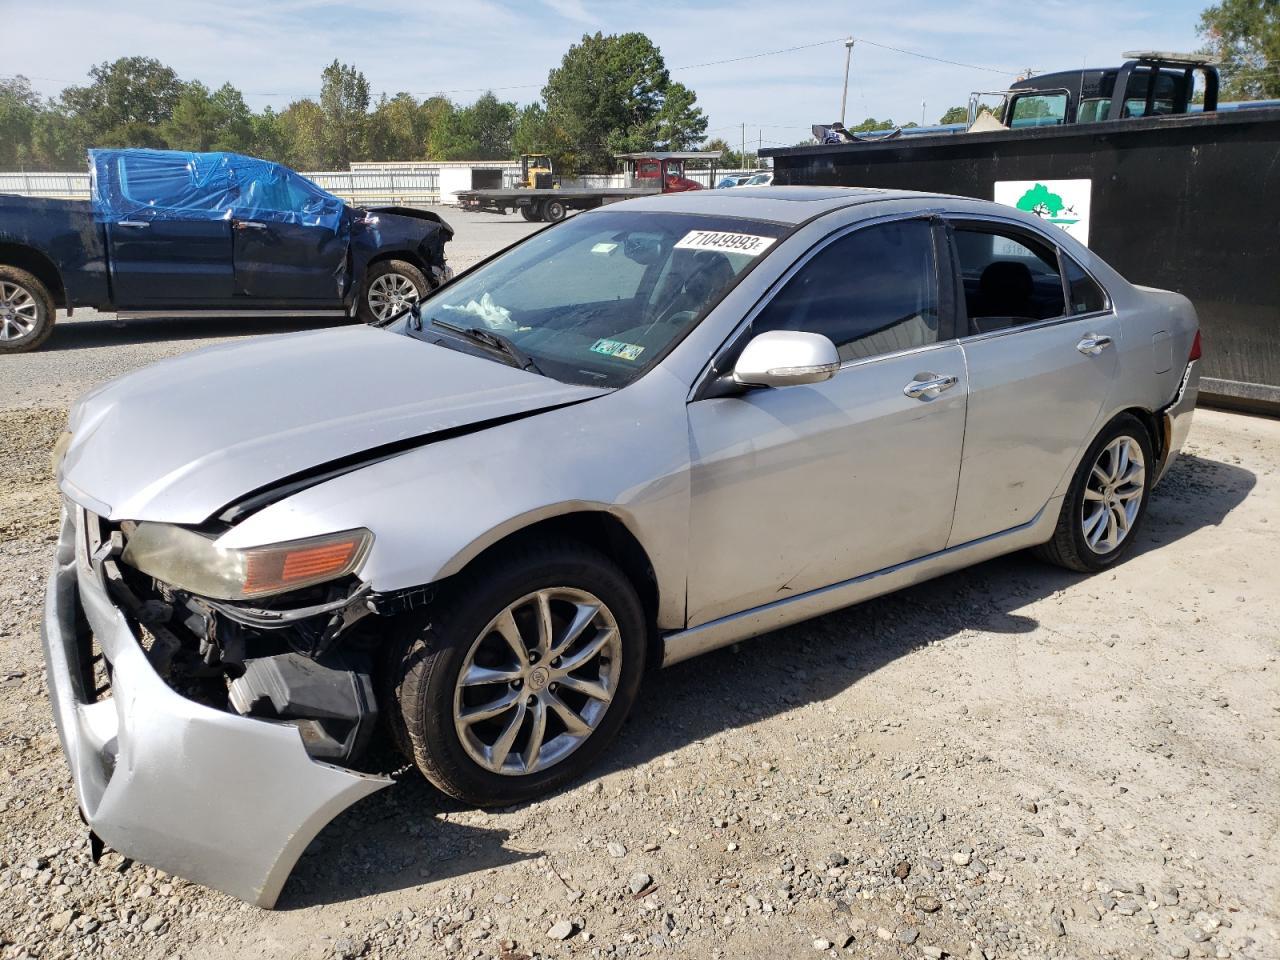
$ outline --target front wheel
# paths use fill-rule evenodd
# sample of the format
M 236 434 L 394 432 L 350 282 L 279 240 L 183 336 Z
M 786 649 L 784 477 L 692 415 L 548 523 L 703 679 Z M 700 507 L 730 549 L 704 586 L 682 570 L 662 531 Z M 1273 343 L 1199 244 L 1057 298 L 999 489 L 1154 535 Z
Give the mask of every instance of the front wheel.
M 385 260 L 373 264 L 367 269 L 356 306 L 356 317 L 363 323 L 373 323 L 385 321 L 405 311 L 429 292 L 431 286 L 421 271 L 411 263 L 399 260 Z
M 1064 501 L 1053 539 L 1035 550 L 1038 556 L 1052 563 L 1081 572 L 1097 572 L 1117 564 L 1131 549 L 1146 511 L 1147 501 L 1155 475 L 1155 460 L 1148 431 L 1135 416 L 1124 414 L 1112 421 L 1093 442 L 1082 459 Z
M 396 686 L 400 726 L 411 758 L 427 779 L 452 797 L 480 806 L 517 803 L 548 792 L 585 771 L 616 735 L 637 697 L 645 661 L 645 620 L 636 592 L 620 569 L 596 550 L 574 543 L 557 543 L 527 549 L 474 570 L 432 611 L 430 624 L 408 631 Z
M 18 268 L 0 265 L 0 353 L 16 353 L 34 350 L 43 344 L 52 333 L 55 320 L 55 309 L 52 298 L 46 288 L 34 275 Z

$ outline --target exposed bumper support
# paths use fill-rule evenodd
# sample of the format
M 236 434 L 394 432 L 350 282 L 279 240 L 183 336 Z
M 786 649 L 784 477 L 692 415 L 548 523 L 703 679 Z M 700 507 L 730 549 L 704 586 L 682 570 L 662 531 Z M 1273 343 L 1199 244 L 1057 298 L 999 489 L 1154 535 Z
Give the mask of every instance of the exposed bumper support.
M 387 778 L 364 775 L 311 760 L 295 727 L 233 715 L 194 702 L 173 691 L 154 670 L 123 617 L 108 596 L 100 570 L 91 565 L 81 532 L 83 511 L 73 507 L 64 511 L 54 567 L 47 590 L 43 635 L 51 702 L 83 815 L 95 833 L 110 846 L 131 857 L 262 906 L 271 907 L 301 853 L 320 830 L 343 809 L 391 783 Z M 110 698 L 96 702 L 85 688 L 84 647 L 76 635 L 79 610 L 112 668 Z

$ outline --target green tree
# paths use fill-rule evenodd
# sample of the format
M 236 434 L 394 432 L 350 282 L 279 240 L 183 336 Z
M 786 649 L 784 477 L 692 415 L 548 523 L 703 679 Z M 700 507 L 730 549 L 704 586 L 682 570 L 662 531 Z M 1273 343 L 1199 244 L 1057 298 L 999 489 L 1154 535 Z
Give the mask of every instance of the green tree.
M 550 152 L 553 144 L 559 139 L 551 125 L 545 109 L 541 103 L 532 103 L 521 109 L 516 119 L 512 142 L 512 155 L 531 154 L 544 154 Z
M 1207 42 L 1207 51 L 1219 59 L 1222 79 L 1221 97 L 1225 100 L 1240 100 L 1280 98 L 1280 0 L 1223 0 L 1202 12 L 1198 30 Z
M 0 169 L 11 169 L 32 164 L 31 147 L 33 129 L 43 107 L 40 97 L 32 88 L 28 79 L 20 75 L 7 79 L 0 79 Z
M 35 117 L 29 146 L 30 166 L 35 169 L 63 171 L 84 169 L 86 164 L 86 145 L 79 129 L 71 117 L 61 109 L 51 108 L 41 112 Z
M 939 120 L 939 124 L 954 124 L 967 122 L 968 116 L 968 108 L 960 106 L 953 106 L 944 113 Z
M 286 162 L 287 144 L 280 116 L 268 105 L 262 112 L 251 116 L 251 144 L 249 151 L 252 155 L 277 162 Z
M 553 149 L 566 172 L 609 169 L 614 166 L 613 153 L 638 151 L 698 142 L 706 131 L 707 121 L 690 90 L 672 81 L 659 49 L 641 32 L 605 36 L 599 32 L 585 36 L 566 53 L 560 66 L 551 70 L 542 92 L 548 118 L 558 137 Z
M 428 117 L 421 104 L 409 93 L 402 92 L 389 99 L 383 93 L 367 122 L 365 158 L 373 160 L 403 161 L 422 159 L 425 154 Z
M 253 116 L 239 91 L 228 83 L 212 93 L 198 80 L 185 85 L 174 106 L 171 116 L 162 127 L 162 135 L 170 148 L 197 151 L 220 150 L 243 152 L 251 150 L 254 143 L 254 123 Z
M 283 148 L 283 162 L 296 169 L 307 171 L 328 169 L 328 153 L 325 141 L 326 127 L 326 117 L 319 104 L 309 98 L 292 102 L 278 117 L 278 129 Z
M 482 160 L 509 160 L 513 154 L 512 143 L 519 111 L 514 103 L 500 101 L 492 92 L 487 92 L 461 112 L 464 126 L 477 151 L 472 158 Z
M 319 105 L 324 117 L 323 138 L 326 168 L 346 169 L 352 161 L 365 154 L 365 129 L 371 100 L 369 84 L 363 73 L 353 66 L 339 63 L 336 59 L 322 73 L 322 85 Z
M 89 72 L 91 82 L 87 85 L 67 87 L 62 93 L 61 102 L 87 146 L 166 146 L 158 128 L 171 117 L 173 109 L 184 89 L 184 85 L 173 70 L 153 58 L 127 57 L 92 67 Z

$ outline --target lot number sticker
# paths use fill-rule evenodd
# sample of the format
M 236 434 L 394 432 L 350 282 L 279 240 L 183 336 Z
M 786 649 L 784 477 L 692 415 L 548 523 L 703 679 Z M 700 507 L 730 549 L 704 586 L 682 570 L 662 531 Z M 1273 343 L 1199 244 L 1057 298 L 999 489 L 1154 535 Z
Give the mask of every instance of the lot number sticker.
M 702 230 L 695 230 L 687 234 L 675 245 L 675 249 L 689 249 L 741 254 L 754 257 L 759 255 L 775 242 L 774 238 L 744 234 Z

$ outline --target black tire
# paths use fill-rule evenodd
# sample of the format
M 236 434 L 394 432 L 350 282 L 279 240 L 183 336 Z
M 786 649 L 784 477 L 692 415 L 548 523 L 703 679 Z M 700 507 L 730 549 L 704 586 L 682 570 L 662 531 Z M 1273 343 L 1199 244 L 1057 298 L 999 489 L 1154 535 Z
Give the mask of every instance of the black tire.
M 520 213 L 524 220 L 533 222 L 539 219 L 536 215 L 534 209 L 531 205 L 519 207 Z
M 461 575 L 426 613 L 430 623 L 406 624 L 397 648 L 399 661 L 392 676 L 395 701 L 387 706 L 400 714 L 390 722 L 396 737 L 423 775 L 443 792 L 466 803 L 481 806 L 505 805 L 524 801 L 549 792 L 582 774 L 617 735 L 638 695 L 646 660 L 646 620 L 634 587 L 612 561 L 594 549 L 570 540 L 518 547 Z M 589 592 L 604 604 L 619 629 L 621 665 L 613 696 L 594 730 L 570 753 L 544 769 L 527 774 L 492 772 L 470 756 L 454 724 L 454 698 L 460 673 L 485 628 L 503 609 L 534 591 L 560 587 Z
M 378 279 L 390 276 L 407 280 L 416 289 L 416 299 L 421 299 L 431 290 L 431 286 L 424 274 L 414 264 L 400 260 L 384 260 L 373 264 L 366 271 L 356 302 L 356 318 L 362 323 L 374 323 L 389 318 L 377 316 L 381 307 L 370 302 L 371 296 L 382 289 Z
M 1116 565 L 1132 550 L 1145 515 L 1157 467 L 1148 430 L 1140 420 L 1130 414 L 1122 414 L 1110 422 L 1095 439 L 1082 458 L 1064 501 L 1053 538 L 1033 550 L 1041 560 L 1078 572 L 1096 573 Z M 1128 437 L 1138 445 L 1143 456 L 1144 474 L 1140 499 L 1134 519 L 1117 546 L 1105 552 L 1097 552 L 1087 541 L 1083 525 L 1086 490 L 1094 467 L 1103 451 L 1121 437 Z
M 0 353 L 18 353 L 31 351 L 40 347 L 52 333 L 56 317 L 53 299 L 45 285 L 31 273 L 15 267 L 0 265 Z
M 547 201 L 543 204 L 542 211 L 543 219 L 551 223 L 557 223 L 565 219 L 567 213 L 567 209 L 562 201 L 552 199 Z

